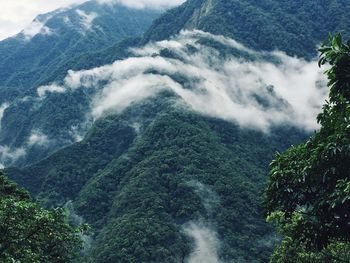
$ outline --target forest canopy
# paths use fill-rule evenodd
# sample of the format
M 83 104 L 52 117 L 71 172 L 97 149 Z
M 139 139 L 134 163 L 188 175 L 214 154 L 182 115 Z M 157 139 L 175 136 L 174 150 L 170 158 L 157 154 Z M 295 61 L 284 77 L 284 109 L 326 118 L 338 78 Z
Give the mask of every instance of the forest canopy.
M 266 204 L 268 220 L 276 222 L 280 231 L 284 238 L 272 257 L 271 262 L 350 262 L 350 222 L 349 218 L 350 206 L 350 80 L 350 41 L 344 43 L 340 34 L 334 36 L 329 35 L 329 39 L 320 49 L 321 54 L 319 65 L 322 66 L 328 63 L 332 67 L 325 72 L 329 80 L 328 85 L 330 89 L 329 98 L 317 120 L 321 127 L 306 143 L 293 147 L 282 154 L 278 154 L 271 165 L 269 186 L 266 190 Z
M 0 170 L 0 261 L 5 263 L 22 262 L 40 263 L 44 262 L 61 263 L 69 262 L 79 251 L 82 245 L 81 236 L 85 226 L 76 229 L 70 226 L 67 222 L 65 213 L 63 209 L 44 210 L 39 205 L 32 201 L 28 193 L 24 190 L 20 189 L 12 182 L 5 177 Z

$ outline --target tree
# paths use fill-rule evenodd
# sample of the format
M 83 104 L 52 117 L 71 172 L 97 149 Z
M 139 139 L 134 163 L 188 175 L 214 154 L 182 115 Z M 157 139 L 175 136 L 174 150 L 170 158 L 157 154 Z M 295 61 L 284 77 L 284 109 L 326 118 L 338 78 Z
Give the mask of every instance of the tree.
M 266 192 L 265 204 L 269 221 L 275 221 L 285 238 L 275 252 L 272 258 L 271 262 L 350 262 L 350 125 L 350 39 L 345 45 L 340 34 L 330 36 L 328 41 L 320 49 L 321 54 L 319 65 L 330 64 L 331 68 L 326 71 L 329 81 L 328 85 L 330 89 L 329 98 L 317 120 L 321 127 L 306 143 L 291 148 L 282 154 L 277 154 L 276 159 L 271 163 L 270 179 Z
M 80 236 L 83 229 L 74 229 L 66 223 L 66 215 L 62 209 L 46 210 L 40 207 L 35 203 L 31 201 L 29 194 L 24 190 L 20 189 L 12 182 L 7 179 L 0 170 L 0 261 L 6 263 L 28 263 L 39 263 L 48 262 L 52 263 L 69 262 L 79 250 L 82 244 Z

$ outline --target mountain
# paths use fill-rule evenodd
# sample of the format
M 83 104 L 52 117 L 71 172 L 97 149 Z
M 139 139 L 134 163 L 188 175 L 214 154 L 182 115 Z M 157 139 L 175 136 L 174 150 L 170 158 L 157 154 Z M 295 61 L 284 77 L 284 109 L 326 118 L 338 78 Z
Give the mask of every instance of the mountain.
M 313 1 L 285 0 L 278 1 L 272 0 L 190 0 L 178 8 L 169 11 L 154 22 L 144 37 L 144 43 L 153 40 L 164 40 L 184 29 L 198 29 L 218 35 L 223 35 L 234 39 L 256 50 L 263 50 L 267 51 L 278 50 L 284 51 L 288 54 L 302 57 L 311 58 L 316 55 L 316 47 L 323 41 L 328 33 L 338 31 L 347 33 L 350 25 L 347 15 L 350 10 L 350 2 L 345 0 L 326 1 L 320 0 Z
M 71 8 L 57 10 L 47 14 L 40 15 L 25 29 L 17 35 L 0 42 L 0 87 L 18 87 L 25 90 L 31 87 L 40 85 L 50 73 L 61 67 L 65 61 L 76 58 L 87 52 L 92 52 L 106 48 L 122 40 L 139 36 L 147 29 L 155 18 L 159 15 L 160 11 L 146 9 L 133 9 L 120 5 L 116 4 L 112 6 L 108 4 L 101 4 L 96 1 L 89 1 L 85 3 Z
M 22 170 L 10 169 L 5 172 L 22 185 L 24 185 L 46 206 L 62 206 L 72 200 L 75 205 L 75 212 L 93 226 L 94 234 L 91 252 L 87 256 L 86 262 L 177 262 L 191 254 L 192 239 L 197 242 L 196 231 L 205 233 L 212 230 L 220 238 L 221 248 L 216 252 L 223 259 L 247 262 L 266 262 L 273 248 L 275 238 L 272 229 L 263 221 L 259 193 L 264 184 L 267 165 L 276 150 L 281 150 L 293 143 L 300 141 L 303 137 L 298 130 L 291 128 L 280 129 L 273 131 L 268 135 L 255 130 L 242 130 L 237 125 L 216 119 L 203 117 L 195 113 L 173 108 L 174 95 L 166 93 L 158 97 L 128 108 L 121 115 L 112 115 L 96 123 L 83 141 L 60 151 L 40 162 Z
M 320 109 L 326 93 L 322 72 L 312 58 L 315 54 L 316 45 L 326 37 L 326 31 L 349 30 L 348 21 L 344 19 L 349 3 L 342 1 L 243 1 L 190 1 L 179 7 L 168 11 L 156 21 L 142 37 L 123 41 L 103 50 L 81 54 L 78 59 L 65 61 L 64 69 L 71 61 L 74 70 L 40 86 L 32 88 L 30 93 L 8 107 L 2 119 L 1 141 L 9 145 L 6 156 L 27 158 L 22 164 L 32 164 L 4 170 L 8 176 L 27 188 L 43 206 L 52 207 L 73 204 L 70 215 L 91 224 L 93 231 L 86 254 L 79 262 L 267 262 L 275 243 L 280 240 L 264 219 L 261 202 L 261 192 L 266 183 L 267 167 L 275 152 L 300 142 L 318 126 L 313 122 Z M 55 149 L 67 138 L 75 143 L 52 154 L 42 154 L 43 159 L 37 162 L 38 153 L 58 140 Z M 314 9 L 330 14 L 329 7 L 337 19 L 326 23 L 315 23 L 312 14 Z M 32 152 L 23 146 L 31 141 L 38 151 Z M 286 53 L 271 51 L 277 48 Z
M 71 65 L 66 62 L 74 61 L 88 52 L 97 52 L 125 39 L 134 38 L 142 34 L 159 14 L 161 10 L 141 9 L 129 8 L 119 4 L 101 4 L 96 1 L 88 1 L 83 4 L 65 9 L 61 9 L 44 15 L 39 15 L 30 26 L 17 35 L 0 42 L 0 107 L 1 111 L 0 120 L 0 164 L 7 165 L 15 163 L 19 165 L 38 161 L 52 151 L 76 140 L 75 130 L 84 117 L 80 113 L 85 109 L 88 102 L 86 95 L 80 93 L 74 98 L 67 98 L 67 102 L 62 102 L 62 98 L 52 98 L 51 102 L 47 101 L 41 106 L 37 106 L 38 102 L 35 98 L 37 86 L 47 83 L 67 74 L 68 69 L 72 69 Z M 47 141 L 47 137 L 56 137 L 44 148 L 43 143 Z M 83 66 L 89 68 L 88 62 Z M 28 154 L 23 155 L 26 148 Z
M 86 91 L 79 90 L 65 98 L 66 95 L 49 94 L 44 101 L 38 100 L 37 90 L 40 85 L 46 86 L 53 83 L 62 84 L 69 70 L 77 71 L 101 66 L 135 55 L 130 51 L 130 47 L 141 47 L 150 41 L 161 40 L 166 40 L 183 29 L 198 29 L 232 38 L 255 50 L 267 51 L 278 49 L 292 56 L 297 55 L 309 60 L 316 55 L 316 46 L 324 40 L 328 32 L 345 31 L 350 26 L 346 16 L 350 4 L 346 1 L 329 1 L 325 3 L 317 1 L 247 1 L 241 2 L 232 0 L 228 1 L 210 0 L 212 1 L 191 0 L 176 8 L 168 11 L 153 23 L 147 31 L 146 28 L 156 16 L 156 11 L 128 9 L 120 6 L 100 5 L 93 2 L 89 2 L 80 7 L 64 11 L 57 11 L 57 19 L 61 24 L 65 17 L 64 13 L 72 13 L 78 20 L 77 29 L 82 27 L 76 10 L 82 10 L 87 14 L 101 13 L 100 17 L 94 19 L 95 27 L 104 28 L 113 24 L 109 23 L 110 15 L 119 17 L 113 13 L 122 10 L 127 17 L 120 16 L 115 32 L 109 27 L 106 32 L 117 33 L 113 39 L 107 39 L 108 44 L 98 44 L 107 37 L 100 36 L 99 31 L 88 32 L 85 37 L 88 41 L 83 41 L 84 36 L 74 31 L 82 46 L 89 42 L 82 50 L 75 48 L 77 44 L 64 37 L 60 40 L 66 47 L 68 56 L 60 56 L 47 67 L 45 62 L 42 70 L 35 74 L 29 74 L 33 80 L 23 82 L 31 86 L 25 93 L 21 92 L 22 83 L 15 87 L 0 88 L 0 107 L 6 108 L 1 119 L 0 144 L 0 162 L 6 166 L 13 165 L 23 166 L 38 161 L 59 148 L 81 139 L 90 127 L 93 120 L 85 114 L 89 108 L 94 95 Z M 126 36 L 120 33 L 125 20 L 125 25 L 130 27 L 132 32 L 146 30 L 143 36 L 121 40 L 120 35 Z M 28 51 L 42 48 L 41 42 L 35 42 L 36 39 L 52 39 L 53 35 L 38 34 L 31 42 L 39 43 Z M 324 23 L 314 23 L 316 15 L 335 18 Z M 14 76 L 5 73 L 5 79 L 11 78 L 22 82 L 22 77 Z M 28 67 L 37 63 L 30 60 L 34 57 L 29 55 Z M 140 21 L 134 22 L 130 18 L 140 17 Z M 148 24 L 142 22 L 149 16 Z M 106 17 L 106 22 L 97 23 Z M 205 45 L 215 45 L 207 41 Z M 26 68 L 24 72 L 32 72 Z M 43 145 L 43 141 L 51 141 Z M 39 53 L 46 56 L 46 52 Z

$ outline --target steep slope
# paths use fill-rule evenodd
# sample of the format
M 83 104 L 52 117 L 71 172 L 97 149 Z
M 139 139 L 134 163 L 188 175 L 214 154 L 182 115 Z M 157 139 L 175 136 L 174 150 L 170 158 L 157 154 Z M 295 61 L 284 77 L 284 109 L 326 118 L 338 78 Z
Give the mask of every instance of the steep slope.
M 62 133 L 67 138 L 67 131 L 81 131 L 79 125 L 93 126 L 84 140 L 61 150 L 39 162 L 20 169 L 6 169 L 9 176 L 30 190 L 46 206 L 63 205 L 71 200 L 77 214 L 93 226 L 92 246 L 82 262 L 206 262 L 267 262 L 276 239 L 270 226 L 266 225 L 262 213 L 260 195 L 265 183 L 267 167 L 274 153 L 302 140 L 306 134 L 318 126 L 308 121 L 319 109 L 324 93 L 317 69 L 317 63 L 298 59 L 276 52 L 256 52 L 231 39 L 198 31 L 187 31 L 169 38 L 183 28 L 203 28 L 213 33 L 233 36 L 251 47 L 267 50 L 277 47 L 289 53 L 312 57 L 315 48 L 291 40 L 305 30 L 297 27 L 311 25 L 309 15 L 302 15 L 308 5 L 316 1 L 294 1 L 290 13 L 275 0 L 270 3 L 281 8 L 280 14 L 287 15 L 297 10 L 295 17 L 303 17 L 303 23 L 294 23 L 292 30 L 275 18 L 258 20 L 263 30 L 258 37 L 240 20 L 243 30 L 231 15 L 257 9 L 271 15 L 268 1 L 189 1 L 179 8 L 170 11 L 153 25 L 142 41 L 163 39 L 167 41 L 148 44 L 143 48 L 138 40 L 130 40 L 100 52 L 81 55 L 76 69 L 84 69 L 84 65 L 103 67 L 70 73 L 63 79 L 57 79 L 55 83 L 34 89 L 30 97 L 9 108 L 3 118 L 8 141 L 12 141 L 9 133 L 16 131 L 16 109 L 21 108 L 22 112 L 30 112 L 31 120 L 23 118 L 24 126 L 34 124 L 26 132 L 36 131 L 37 138 L 49 134 L 51 139 Z M 271 25 L 285 37 L 292 35 L 284 46 L 273 41 Z M 307 35 L 308 43 L 318 43 L 326 36 Z M 334 9 L 340 18 L 348 4 Z M 136 44 L 139 48 L 126 51 L 118 47 L 129 48 L 128 43 Z M 131 57 L 108 65 L 101 65 L 126 56 Z M 266 44 L 263 34 L 274 44 Z M 314 6 L 322 9 L 323 1 Z M 343 1 L 333 1 L 334 6 Z M 298 11 L 296 3 L 303 7 Z M 5 123 L 12 123 L 12 128 Z
M 161 11 L 148 9 L 132 9 L 119 4 L 101 4 L 96 1 L 89 1 L 81 5 L 38 16 L 29 27 L 16 36 L 0 42 L 0 165 L 7 166 L 13 164 L 22 165 L 34 162 L 46 157 L 48 153 L 65 145 L 70 144 L 80 139 L 80 130 L 84 135 L 86 128 L 84 122 L 90 123 L 84 116 L 90 102 L 89 94 L 85 92 L 78 92 L 73 96 L 65 97 L 51 96 L 39 107 L 36 88 L 42 83 L 46 84 L 50 81 L 59 80 L 72 68 L 68 61 L 76 61 L 78 57 L 88 52 L 97 52 L 125 39 L 136 37 L 142 34 Z M 89 68 L 91 61 L 87 61 L 82 67 Z
M 206 231 L 213 231 L 209 238 L 217 237 L 217 257 L 227 261 L 240 260 L 244 262 L 266 262 L 272 249 L 275 238 L 271 229 L 264 222 L 260 205 L 259 191 L 264 184 L 267 166 L 274 152 L 302 139 L 302 133 L 297 129 L 286 128 L 273 131 L 268 135 L 254 130 L 242 130 L 237 125 L 216 119 L 203 117 L 191 111 L 186 111 L 173 106 L 174 96 L 170 92 L 129 108 L 120 115 L 112 116 L 97 123 L 90 134 L 82 142 L 63 150 L 36 164 L 23 170 L 10 169 L 5 172 L 22 185 L 26 185 L 45 205 L 61 205 L 73 199 L 77 213 L 93 226 L 94 232 L 92 250 L 85 260 L 93 262 L 180 262 L 183 258 L 188 260 L 198 241 L 195 235 L 196 228 Z M 119 153 L 108 155 L 111 149 Z M 114 147 L 109 148 L 103 141 L 107 142 Z M 117 128 L 124 124 L 124 128 Z
M 161 40 L 166 39 L 184 29 L 198 29 L 215 34 L 228 36 L 256 50 L 281 50 L 286 52 L 290 55 L 295 55 L 310 58 L 316 55 L 316 48 L 325 38 L 328 32 L 349 32 L 350 23 L 347 17 L 350 10 L 350 1 L 342 0 L 329 1 L 317 0 L 295 1 L 283 0 L 279 1 L 273 0 L 190 0 L 178 8 L 171 10 L 155 21 L 144 37 L 144 43 L 153 40 Z
M 91 125 L 91 120 L 86 115 L 93 96 L 87 92 L 78 92 L 73 96 L 64 99 L 52 94 L 47 96 L 43 104 L 37 101 L 37 89 L 39 85 L 45 85 L 53 83 L 62 83 L 69 69 L 79 70 L 102 66 L 127 57 L 136 55 L 129 51 L 131 46 L 139 47 L 151 40 L 165 39 L 184 29 L 198 28 L 216 34 L 232 37 L 248 46 L 260 50 L 270 50 L 277 49 L 287 52 L 292 55 L 302 56 L 309 59 L 315 56 L 316 45 L 322 42 L 328 32 L 347 30 L 350 26 L 346 16 L 349 5 L 348 1 L 335 0 L 324 3 L 320 1 L 248 1 L 190 0 L 179 7 L 171 10 L 154 22 L 143 38 L 131 38 L 109 47 L 103 45 L 95 46 L 107 36 L 99 34 L 99 30 L 87 33 L 85 38 L 90 39 L 88 48 L 80 51 L 74 46 L 68 50 L 54 62 L 49 67 L 43 66 L 43 71 L 29 75 L 36 78 L 32 88 L 21 94 L 22 84 L 15 88 L 10 88 L 12 94 L 8 94 L 9 88 L 0 88 L 0 97 L 9 96 L 7 100 L 2 99 L 0 107 L 6 108 L 3 114 L 0 136 L 0 162 L 6 166 L 13 165 L 25 165 L 41 159 L 54 150 L 80 139 Z M 150 11 L 141 11 L 129 10 L 125 11 L 126 17 L 118 13 L 119 7 L 115 5 L 110 11 L 108 6 L 95 4 L 91 1 L 84 12 L 88 14 L 102 9 L 102 13 L 107 12 L 106 17 L 110 18 L 111 14 L 127 21 L 126 26 L 142 23 L 138 28 L 145 29 L 147 23 L 143 23 Z M 24 149 L 27 153 L 29 138 L 41 138 L 45 140 L 45 136 L 50 140 L 50 144 L 36 146 L 30 154 L 24 154 Z M 334 17 L 323 23 L 315 22 L 316 12 L 319 16 Z M 125 23 L 121 21 L 114 39 L 106 39 L 114 42 L 122 34 L 120 25 Z M 44 35 L 40 34 L 32 39 L 46 39 L 55 35 Z M 110 24 L 108 19 L 97 27 L 104 27 Z M 94 23 L 98 23 L 105 15 L 95 18 Z M 137 23 L 132 20 L 139 15 L 141 17 Z M 79 39 L 79 45 L 85 45 L 86 41 Z M 9 103 L 16 95 L 18 99 L 13 103 Z M 58 14 L 59 20 L 62 24 L 62 16 Z M 17 77 L 13 79 L 20 81 L 22 77 Z
M 263 187 L 268 164 L 275 151 L 283 149 L 305 137 L 303 129 L 308 126 L 304 109 L 308 112 L 310 108 L 297 109 L 290 96 L 283 97 L 281 91 L 287 90 L 283 83 L 275 82 L 259 73 L 259 67 L 270 68 L 274 74 L 281 74 L 287 84 L 289 78 L 295 76 L 303 81 L 301 73 L 313 63 L 294 60 L 291 68 L 287 55 L 261 53 L 250 50 L 232 40 L 202 32 L 196 31 L 183 33 L 170 41 L 153 43 L 134 51 L 134 57 L 95 69 L 70 73 L 63 83 L 47 86 L 47 97 L 42 97 L 42 103 L 46 103 L 49 96 L 64 101 L 78 93 L 91 95 L 93 99 L 88 113 L 98 120 L 84 140 L 60 151 L 33 165 L 19 169 L 7 169 L 9 176 L 30 190 L 46 206 L 62 206 L 69 202 L 73 203 L 76 213 L 92 225 L 94 230 L 92 246 L 84 261 L 99 262 L 178 262 L 204 256 L 194 251 L 207 249 L 197 247 L 204 242 L 212 258 L 228 261 L 239 260 L 246 262 L 266 262 L 275 241 L 272 229 L 265 224 L 260 204 L 259 192 Z M 306 82 L 310 89 L 314 89 L 313 97 L 318 97 L 322 88 L 316 85 L 318 78 L 316 73 L 314 79 Z M 234 83 L 244 71 L 245 81 Z M 296 84 L 292 88 L 296 91 L 301 88 Z M 310 101 L 310 97 L 306 96 L 300 100 Z M 284 68 L 280 73 L 277 66 Z
M 87 52 L 92 52 L 106 48 L 122 40 L 127 38 L 140 36 L 150 25 L 155 18 L 159 15 L 160 11 L 131 9 L 120 5 L 114 5 L 100 4 L 95 1 L 89 1 L 81 5 L 71 8 L 59 10 L 43 15 L 38 16 L 29 27 L 16 36 L 0 42 L 0 86 L 16 87 L 20 87 L 25 90 L 34 86 L 40 85 L 47 75 L 59 68 L 64 62 Z

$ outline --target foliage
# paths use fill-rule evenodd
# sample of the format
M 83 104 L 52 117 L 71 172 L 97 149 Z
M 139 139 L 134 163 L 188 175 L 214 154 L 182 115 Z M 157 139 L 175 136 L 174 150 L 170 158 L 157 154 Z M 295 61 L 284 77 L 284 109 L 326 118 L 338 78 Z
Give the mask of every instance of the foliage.
M 5 263 L 22 262 L 30 262 L 37 263 L 48 262 L 65 263 L 70 261 L 79 250 L 82 244 L 80 237 L 80 232 L 87 228 L 83 225 L 81 229 L 74 229 L 66 223 L 66 215 L 62 209 L 44 210 L 30 200 L 29 194 L 25 191 L 18 188 L 15 184 L 11 182 L 0 172 L 0 261 Z
M 121 114 L 108 117 L 99 121 L 83 141 L 60 151 L 34 165 L 21 169 L 7 169 L 11 177 L 30 190 L 47 205 L 57 205 L 72 200 L 78 215 L 83 217 L 93 228 L 95 233 L 91 251 L 81 262 L 177 262 L 192 251 L 192 240 L 183 233 L 183 225 L 191 221 L 208 221 L 217 231 L 222 242 L 220 257 L 224 260 L 244 260 L 252 262 L 266 262 L 272 250 L 275 237 L 271 227 L 264 222 L 259 194 L 265 182 L 266 167 L 276 149 L 281 150 L 293 143 L 301 141 L 305 137 L 298 130 L 289 128 L 280 128 L 267 134 L 252 130 L 244 130 L 232 123 L 205 117 L 193 112 L 184 110 L 173 105 L 174 95 L 166 92 L 158 97 L 133 105 Z M 209 211 L 196 187 L 200 183 L 204 185 L 218 196 L 218 200 L 212 203 Z M 119 149 L 121 140 L 130 142 Z M 137 133 L 130 125 L 137 123 L 138 128 Z
M 289 54 L 308 58 L 312 58 L 316 55 L 315 48 L 323 39 L 328 32 L 343 31 L 349 32 L 350 24 L 348 17 L 350 10 L 350 2 L 342 0 L 326 1 L 305 0 L 307 1 L 273 0 L 189 0 L 181 6 L 168 12 L 155 21 L 145 35 L 144 42 L 151 40 L 162 40 L 168 38 L 183 29 L 188 29 L 197 28 L 218 35 L 223 35 L 234 39 L 256 50 L 280 50 Z
M 308 257 L 320 258 L 318 262 L 349 262 L 344 254 L 337 254 L 337 250 L 344 250 L 346 255 L 350 255 L 350 221 L 349 217 L 350 205 L 350 128 L 350 41 L 346 44 L 342 42 L 341 34 L 337 34 L 324 44 L 320 50 L 321 54 L 320 65 L 329 63 L 331 68 L 326 71 L 329 81 L 330 94 L 329 99 L 323 108 L 323 112 L 317 117 L 321 127 L 320 131 L 316 133 L 304 144 L 293 147 L 282 154 L 278 154 L 271 165 L 270 182 L 266 192 L 266 205 L 269 219 L 276 221 L 285 239 L 272 258 L 272 262 L 288 262 L 282 258 L 300 258 L 300 262 L 311 262 Z

